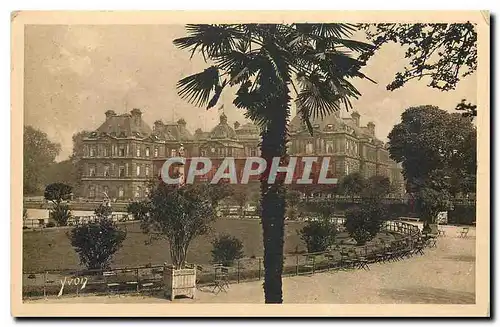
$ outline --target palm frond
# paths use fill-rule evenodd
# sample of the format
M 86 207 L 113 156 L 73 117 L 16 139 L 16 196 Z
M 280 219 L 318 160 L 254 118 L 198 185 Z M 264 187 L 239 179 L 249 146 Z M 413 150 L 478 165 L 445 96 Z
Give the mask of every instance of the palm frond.
M 185 99 L 189 102 L 199 106 L 205 105 L 208 101 L 211 91 L 215 90 L 216 86 L 220 85 L 219 80 L 219 69 L 215 66 L 211 66 L 200 73 L 189 76 L 182 79 L 177 83 L 178 92 L 181 98 Z
M 192 56 L 198 48 L 206 58 L 210 58 L 217 57 L 232 50 L 232 49 L 236 47 L 236 41 L 242 38 L 243 34 L 238 25 L 219 25 L 197 24 L 185 25 L 188 33 L 188 37 L 179 38 L 174 40 L 173 43 L 181 49 L 191 49 Z
M 328 80 L 325 80 L 321 75 L 316 72 L 308 75 L 304 75 L 299 82 L 300 91 L 296 100 L 297 108 L 301 111 L 306 111 L 306 113 L 302 113 L 303 116 L 322 119 L 326 116 L 340 109 L 339 105 L 340 95 L 331 85 Z
M 360 52 L 370 51 L 374 49 L 376 47 L 375 46 L 369 43 L 348 39 L 342 38 L 332 37 L 325 40 L 329 48 L 336 48 L 339 46 L 341 46 L 353 51 Z

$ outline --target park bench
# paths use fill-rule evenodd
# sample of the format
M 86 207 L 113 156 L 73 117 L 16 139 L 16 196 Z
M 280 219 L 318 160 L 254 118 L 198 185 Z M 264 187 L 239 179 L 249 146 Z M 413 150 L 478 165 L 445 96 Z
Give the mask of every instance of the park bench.
M 467 238 L 468 236 L 469 231 L 469 227 L 463 227 L 461 231 L 460 230 L 457 236 L 461 238 Z

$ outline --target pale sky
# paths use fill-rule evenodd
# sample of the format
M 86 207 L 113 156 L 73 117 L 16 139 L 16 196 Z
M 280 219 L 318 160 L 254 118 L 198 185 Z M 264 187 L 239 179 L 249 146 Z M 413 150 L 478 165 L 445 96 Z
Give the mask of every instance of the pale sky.
M 183 117 L 187 122 L 187 126 L 193 133 L 198 127 L 208 131 L 218 123 L 218 112 L 216 107 L 209 110 L 192 106 L 178 96 L 175 86 L 179 79 L 208 67 L 197 54 L 190 60 L 190 52 L 175 48 L 172 42 L 175 38 L 186 36 L 184 27 L 180 25 L 112 25 L 89 26 L 85 25 L 27 25 L 25 49 L 25 124 L 33 126 L 47 133 L 50 139 L 61 144 L 62 150 L 57 160 L 65 160 L 72 153 L 72 135 L 79 130 L 94 130 L 104 121 L 104 111 L 111 109 L 120 114 L 139 107 L 142 111 L 144 120 L 152 127 L 154 120 L 161 119 L 165 122 Z M 376 134 L 381 140 L 385 140 L 393 125 L 399 121 L 401 113 L 408 107 L 429 104 L 451 111 L 464 98 L 476 104 L 477 81 L 475 74 L 463 79 L 454 91 L 444 92 L 426 87 L 428 80 L 414 81 L 395 91 L 387 91 L 386 86 L 393 78 L 395 73 L 402 70 L 406 63 L 403 49 L 396 45 L 390 44 L 384 46 L 368 63 L 363 72 L 379 84 L 374 84 L 366 80 L 352 80 L 362 95 L 358 100 L 353 100 L 353 106 L 361 115 L 361 125 L 373 120 L 376 125 Z M 232 106 L 234 92 L 224 92 L 221 100 L 230 124 L 235 121 L 244 122 L 244 112 Z

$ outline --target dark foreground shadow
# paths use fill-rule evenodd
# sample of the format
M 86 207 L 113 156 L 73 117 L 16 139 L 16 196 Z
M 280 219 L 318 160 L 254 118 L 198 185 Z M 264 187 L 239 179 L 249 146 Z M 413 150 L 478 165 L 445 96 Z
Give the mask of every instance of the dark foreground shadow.
M 436 288 L 429 287 L 427 288 L 419 288 L 397 289 L 382 289 L 380 292 L 380 296 L 388 298 L 397 303 L 420 304 L 436 303 L 437 304 L 475 304 L 475 293 L 471 292 L 466 292 Z

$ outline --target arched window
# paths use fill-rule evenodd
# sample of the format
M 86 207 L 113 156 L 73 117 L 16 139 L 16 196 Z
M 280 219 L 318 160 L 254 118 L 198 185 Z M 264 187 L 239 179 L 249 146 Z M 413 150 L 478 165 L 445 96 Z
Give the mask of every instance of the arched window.
M 135 197 L 138 198 L 141 196 L 141 190 L 140 186 L 137 186 L 135 192 Z

